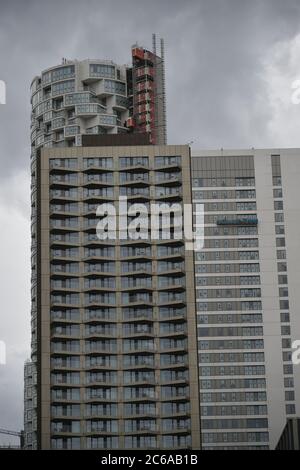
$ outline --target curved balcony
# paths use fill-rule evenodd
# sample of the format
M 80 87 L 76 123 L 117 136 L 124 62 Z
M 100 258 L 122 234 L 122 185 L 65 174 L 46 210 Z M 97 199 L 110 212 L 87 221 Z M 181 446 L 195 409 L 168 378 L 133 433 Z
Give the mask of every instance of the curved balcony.
M 57 371 L 57 372 L 61 371 L 63 372 L 72 371 L 77 372 L 75 371 L 80 371 L 80 365 L 76 366 L 64 365 L 56 365 L 51 364 L 51 371 Z M 78 357 L 79 359 L 79 356 L 75 356 Z
M 73 277 L 79 277 L 80 275 L 79 270 L 79 266 L 77 271 L 71 271 L 72 268 L 69 267 L 69 263 L 68 261 L 64 259 L 63 261 L 59 260 L 59 263 L 55 264 L 55 262 L 51 263 L 50 271 L 51 275 L 51 279 L 57 279 Z M 57 259 L 54 261 L 58 261 Z M 73 264 L 72 261 L 71 264 Z
M 182 184 L 182 179 L 181 174 L 180 172 L 172 174 L 162 172 L 158 174 L 156 174 L 156 178 L 155 185 L 160 186 L 181 186 Z
M 148 322 L 152 323 L 154 320 L 154 316 L 152 310 L 148 311 L 147 309 L 136 309 L 138 310 L 132 309 L 132 312 L 130 308 L 128 309 L 123 310 L 123 320 L 127 322 Z
M 72 301 L 67 301 L 69 300 L 64 301 L 60 301 L 52 300 L 50 301 L 51 309 L 52 307 L 67 308 L 77 308 L 79 307 L 79 303 L 72 303 Z
M 149 254 L 148 255 L 146 249 L 143 253 L 143 251 L 139 251 L 138 254 L 132 253 L 134 254 L 129 254 L 125 256 L 122 256 L 121 260 L 124 261 L 132 261 L 132 262 L 136 261 L 140 261 L 151 262 L 153 258 L 151 253 Z M 124 274 L 123 272 L 122 274 Z
M 69 140 L 67 139 L 72 139 L 79 134 L 80 134 L 80 126 L 76 125 L 70 125 L 64 127 L 63 139 L 62 140 L 64 139 Z
M 149 167 L 150 166 L 142 161 L 138 162 L 122 166 L 119 170 L 121 172 L 132 173 L 134 177 L 135 172 L 136 173 L 140 173 L 142 172 L 147 173 L 150 171 Z M 134 158 L 136 157 L 131 157 Z
M 158 398 L 158 394 L 155 392 L 150 391 L 145 388 L 145 389 L 140 391 L 140 393 L 133 395 L 129 397 L 124 397 L 124 402 L 157 402 Z
M 116 353 L 117 347 L 116 341 L 114 340 L 110 340 L 104 339 L 106 340 L 98 341 L 93 341 L 87 342 L 86 340 L 85 346 L 85 350 L 84 354 L 87 355 L 91 354 L 96 355 L 102 355 L 106 353 L 112 354 Z
M 76 173 L 74 176 L 69 173 L 65 174 L 56 174 L 50 175 L 50 188 L 57 187 L 74 187 L 78 186 L 78 176 Z
M 182 189 L 178 187 L 166 186 L 168 187 L 156 187 L 155 190 L 155 199 L 159 201 L 182 201 L 183 196 L 182 195 Z
M 106 338 L 108 339 L 117 337 L 116 336 L 116 332 L 113 332 L 113 330 L 109 331 L 111 330 L 104 329 L 103 331 L 99 330 L 100 331 L 95 330 L 94 332 L 86 332 L 84 336 L 85 339 L 97 339 Z
M 154 332 L 152 328 L 149 328 L 147 331 L 146 329 L 143 331 L 134 329 L 123 332 L 123 338 L 152 338 L 155 336 Z M 145 326 L 149 326 L 149 324 L 145 323 Z
M 51 355 L 55 355 L 56 354 L 60 355 L 64 355 L 64 354 L 68 356 L 71 355 L 80 355 L 80 347 L 76 345 L 76 347 L 71 345 L 72 344 L 64 344 L 66 345 L 55 343 L 56 342 L 51 342 Z
M 104 309 L 99 308 L 101 309 L 94 309 L 86 310 L 85 313 L 84 323 L 96 325 L 106 323 L 114 323 L 117 321 L 117 317 L 116 312 L 114 308 Z
M 180 157 L 172 157 L 161 157 L 161 158 L 160 162 L 156 159 L 160 157 L 156 157 L 155 168 L 156 171 L 163 171 L 167 172 L 172 171 L 181 171 L 182 167 Z
M 124 356 L 123 365 L 123 370 L 155 370 L 154 354 L 152 353 L 146 355 L 148 356 L 138 356 L 138 360 L 133 361 L 126 363 L 125 358 L 126 360 L 126 356 Z
M 96 299 L 93 299 L 85 300 L 85 305 L 88 307 L 108 307 L 116 304 L 112 304 L 110 300 L 108 299 L 94 298 Z
M 50 217 L 52 218 L 56 217 L 63 220 L 66 218 L 71 217 L 76 217 L 79 215 L 79 211 L 78 207 L 77 209 L 71 207 L 67 205 L 65 205 L 65 209 L 62 204 L 60 208 L 59 206 L 61 205 L 57 204 L 55 205 L 51 204 L 50 209 Z
M 83 182 L 83 186 L 88 187 L 92 187 L 99 188 L 99 186 L 104 186 L 102 187 L 111 186 L 115 183 L 114 182 L 113 174 L 110 169 L 110 172 L 106 172 L 88 173 L 84 174 Z
M 55 239 L 51 239 L 50 242 L 50 247 L 53 248 L 62 248 L 75 247 L 79 247 L 80 245 L 79 240 L 78 242 L 74 240 L 70 239 L 71 240 L 65 239 L 60 239 L 62 240 Z
M 98 115 L 106 114 L 106 107 L 98 103 L 83 103 L 81 104 L 76 104 L 75 107 L 75 115 L 79 117 L 92 117 Z
M 115 256 L 115 252 L 114 248 L 110 245 L 108 246 L 103 246 L 98 248 L 92 249 L 86 248 L 86 250 L 83 259 L 81 260 L 85 262 L 94 261 L 111 261 Z
M 179 274 L 184 274 L 185 270 L 185 266 L 183 262 L 166 262 L 164 263 L 158 262 L 158 267 L 157 271 L 158 275 L 171 276 L 175 276 Z
M 165 327 L 162 328 L 163 324 L 161 322 L 160 327 L 160 337 L 167 337 L 165 338 L 172 337 L 177 337 L 175 338 L 181 337 L 186 338 L 188 334 L 186 322 L 183 322 L 179 323 L 170 323 L 169 328 Z
M 120 173 L 120 178 L 119 185 L 122 186 L 126 186 L 145 187 L 150 185 L 150 184 L 148 172 L 147 172 L 143 174 L 138 173 L 134 173 L 128 172 L 125 176 L 121 171 Z
M 111 361 L 111 359 L 103 361 L 102 360 L 100 364 L 95 363 L 95 364 L 90 363 L 86 363 L 85 366 L 85 370 L 88 371 L 93 371 L 106 370 L 108 371 L 113 370 L 117 370 L 118 368 L 116 361 Z M 109 358 L 112 356 L 105 356 L 103 355 L 102 357 L 100 356 L 92 356 L 98 358 Z M 87 359 L 90 356 L 86 356 Z
M 168 291 L 173 292 L 171 291 L 180 292 L 184 292 L 186 289 L 185 279 L 185 275 L 184 274 L 180 277 L 173 275 L 166 277 L 168 276 L 159 276 L 158 279 L 158 290 L 161 291 Z
M 187 342 L 183 343 L 179 343 L 180 340 L 176 342 L 173 343 L 175 344 L 170 343 L 169 345 L 161 346 L 160 345 L 160 349 L 161 353 L 171 353 L 184 352 L 188 352 L 188 347 Z
M 159 365 L 162 370 L 165 369 L 173 369 L 179 370 L 188 369 L 189 367 L 189 365 L 188 360 L 184 360 L 178 359 L 174 355 L 175 359 L 172 362 Z
M 104 384 L 109 387 L 112 386 L 116 385 L 117 380 L 117 376 L 116 375 L 112 375 L 109 373 L 103 373 L 103 375 L 100 371 L 99 375 L 95 374 L 95 376 L 87 377 L 86 376 L 85 384 L 89 386 L 95 386 Z
M 58 202 L 56 203 L 71 202 L 77 202 L 79 196 L 77 188 L 73 188 L 73 190 L 55 189 L 50 190 L 50 202 L 53 203 Z

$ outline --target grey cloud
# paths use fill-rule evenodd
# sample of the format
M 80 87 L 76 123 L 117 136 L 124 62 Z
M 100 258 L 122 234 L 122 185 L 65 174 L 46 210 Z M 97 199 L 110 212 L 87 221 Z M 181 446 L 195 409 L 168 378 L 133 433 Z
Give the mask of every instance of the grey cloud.
M 61 57 L 78 58 L 90 57 L 111 58 L 119 62 L 130 61 L 130 45 L 136 41 L 151 46 L 151 31 L 156 31 L 165 37 L 167 48 L 167 85 L 169 142 L 175 142 L 195 140 L 200 147 L 229 146 L 270 145 L 270 137 L 267 133 L 267 123 L 271 112 L 263 79 L 261 60 L 268 55 L 271 46 L 277 41 L 290 38 L 297 33 L 300 16 L 300 7 L 297 0 L 282 1 L 278 0 L 242 2 L 238 0 L 166 1 L 89 1 L 83 2 L 67 0 L 46 2 L 30 0 L 26 1 L 1 2 L 0 35 L 1 78 L 7 81 L 7 105 L 0 108 L 0 136 L 1 176 L 5 177 L 28 165 L 30 151 L 29 142 L 29 87 L 31 79 L 44 68 L 60 62 Z

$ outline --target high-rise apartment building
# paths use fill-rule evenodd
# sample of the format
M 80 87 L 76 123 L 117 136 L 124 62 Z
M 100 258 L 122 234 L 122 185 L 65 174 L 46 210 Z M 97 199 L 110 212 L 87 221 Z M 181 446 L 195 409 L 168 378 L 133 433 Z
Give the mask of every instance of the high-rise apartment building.
M 197 309 L 202 443 L 203 449 L 250 449 L 269 448 L 274 449 L 287 419 L 300 414 L 300 377 L 297 365 L 293 365 L 291 359 L 293 341 L 300 339 L 300 319 L 299 315 L 300 217 L 299 201 L 300 149 L 266 149 L 262 150 L 206 151 L 195 152 L 192 158 L 192 173 L 193 203 L 204 204 L 205 221 L 203 250 L 195 254 L 195 277 Z
M 35 204 L 36 222 L 36 249 L 33 254 L 33 305 L 36 309 L 33 319 L 36 332 L 37 394 L 37 445 L 43 449 L 170 448 L 184 449 L 200 447 L 197 349 L 193 251 L 185 252 L 184 242 L 173 237 L 154 241 L 150 239 L 101 240 L 97 237 L 96 226 L 100 219 L 95 212 L 101 203 L 118 203 L 120 196 L 127 196 L 129 207 L 134 203 L 142 203 L 148 208 L 154 202 L 186 204 L 191 203 L 190 172 L 190 155 L 188 146 L 147 146 L 85 147 L 42 149 L 32 169 L 35 173 L 37 183 Z M 129 213 L 128 223 L 134 218 Z

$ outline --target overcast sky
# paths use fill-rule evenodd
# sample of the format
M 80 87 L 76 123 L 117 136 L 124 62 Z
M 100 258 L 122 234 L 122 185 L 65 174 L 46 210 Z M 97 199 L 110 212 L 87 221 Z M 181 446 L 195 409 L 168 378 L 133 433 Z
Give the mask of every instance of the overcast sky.
M 0 80 L 5 80 L 7 87 L 7 105 L 0 105 L 0 284 L 1 294 L 0 317 L 0 339 L 7 343 L 7 366 L 0 366 L 0 427 L 18 429 L 22 428 L 23 412 L 23 363 L 30 351 L 30 239 L 29 172 L 30 150 L 29 141 L 30 119 L 29 87 L 32 78 L 46 68 L 61 63 L 61 57 L 82 59 L 86 58 L 111 59 L 121 64 L 130 62 L 130 46 L 136 42 L 146 47 L 151 47 L 151 33 L 155 32 L 165 38 L 168 130 L 168 143 L 187 143 L 193 141 L 193 146 L 199 148 L 268 147 L 300 147 L 300 106 L 291 103 L 292 83 L 300 77 L 300 0 L 138 0 L 81 0 L 25 0 L 0 0 Z M 0 434 L 0 444 L 6 440 Z

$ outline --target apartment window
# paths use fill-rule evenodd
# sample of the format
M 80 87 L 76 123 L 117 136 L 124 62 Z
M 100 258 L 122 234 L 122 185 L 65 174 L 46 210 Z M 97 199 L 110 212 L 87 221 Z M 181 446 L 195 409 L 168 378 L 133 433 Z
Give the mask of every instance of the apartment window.
M 120 167 L 123 168 L 134 166 L 146 166 L 146 168 L 149 164 L 148 159 L 148 157 L 120 157 L 119 159 Z
M 275 231 L 276 235 L 283 235 L 285 234 L 285 230 L 284 225 L 276 225 L 275 227 Z
M 60 95 L 63 94 L 73 92 L 75 91 L 75 80 L 67 80 L 65 81 L 56 83 L 52 85 L 52 96 Z
M 276 240 L 276 246 L 279 247 L 285 247 L 285 239 L 284 237 L 280 238 L 277 237 Z
M 274 201 L 274 210 L 283 210 L 283 201 Z
M 103 64 L 90 64 L 89 69 L 90 67 L 90 76 L 93 77 L 115 78 L 115 66 L 111 65 Z
M 118 449 L 119 447 L 119 439 L 116 437 L 90 437 L 86 438 L 86 445 L 87 449 Z
M 281 176 L 274 176 L 273 179 L 273 186 L 281 186 L 282 183 Z
M 84 168 L 95 167 L 112 169 L 113 167 L 113 159 L 110 157 L 100 157 L 102 158 L 95 157 L 91 157 L 89 158 L 84 158 Z
M 104 90 L 110 93 L 114 93 L 124 95 L 126 94 L 125 85 L 125 83 L 111 80 L 104 80 Z
M 54 449 L 65 449 L 69 450 L 74 449 L 80 449 L 80 438 L 52 438 L 51 441 L 51 448 Z
M 281 198 L 283 197 L 282 188 L 278 188 L 280 189 L 273 189 L 273 197 L 276 198 Z
M 289 308 L 289 301 L 287 300 L 280 300 L 280 309 L 288 310 Z
M 286 404 L 286 414 L 296 414 L 296 409 L 295 404 Z
M 181 163 L 181 156 L 159 156 L 155 157 L 155 166 L 158 167 L 163 166 L 180 165 Z
M 291 401 L 295 400 L 295 392 L 293 391 L 285 391 L 285 400 L 287 401 Z
M 282 341 L 282 348 L 287 349 L 287 348 L 290 349 L 291 347 L 291 339 L 289 338 L 283 338 Z
M 287 313 L 280 313 L 280 318 L 282 323 L 288 323 L 290 321 L 290 317 L 289 313 L 285 312 Z
M 276 223 L 280 223 L 284 222 L 284 216 L 283 212 L 275 212 L 274 216 L 275 222 Z
M 291 364 L 284 364 L 283 367 L 283 373 L 286 375 L 291 374 L 289 375 L 293 374 L 293 365 Z
M 56 158 L 58 159 L 51 159 L 49 160 L 49 164 L 50 168 L 66 168 L 73 169 L 77 168 L 77 159 L 69 158 L 71 159 L 62 159 Z
M 183 436 L 177 435 L 179 436 L 171 435 L 167 435 L 162 437 L 162 444 L 163 448 L 171 448 L 171 449 L 179 447 L 188 448 L 191 446 L 191 435 Z
M 156 448 L 157 446 L 156 436 L 126 436 L 125 439 L 125 448 L 137 448 L 135 449 L 143 448 L 147 449 Z
M 277 268 L 278 272 L 286 272 L 287 270 L 287 263 L 285 262 L 281 262 L 277 263 Z
M 284 377 L 284 387 L 287 388 L 293 388 L 294 386 L 294 379 L 291 377 Z
M 277 258 L 278 260 L 285 259 L 286 259 L 286 251 L 284 250 L 277 250 Z

